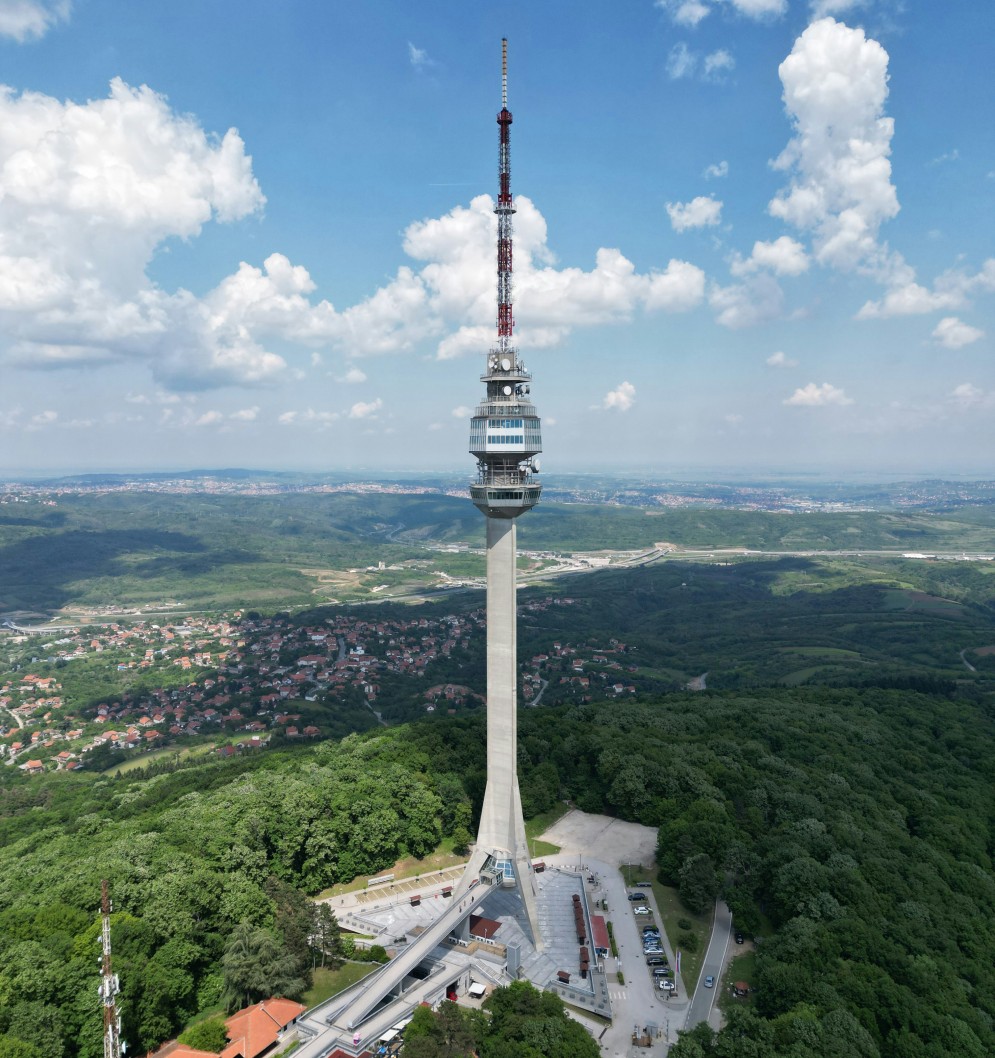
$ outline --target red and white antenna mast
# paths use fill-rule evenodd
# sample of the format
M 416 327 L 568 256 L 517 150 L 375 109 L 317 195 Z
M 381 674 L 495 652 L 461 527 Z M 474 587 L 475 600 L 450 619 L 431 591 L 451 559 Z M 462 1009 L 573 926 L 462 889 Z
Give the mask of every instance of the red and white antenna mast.
M 507 38 L 502 38 L 502 108 L 497 117 L 500 131 L 499 162 L 499 194 L 495 212 L 498 218 L 497 268 L 498 274 L 498 315 L 497 320 L 499 349 L 503 353 L 509 351 L 514 323 L 512 312 L 512 216 L 515 212 L 511 190 L 510 139 L 510 128 L 513 118 L 507 106 Z
M 102 979 L 99 990 L 103 1005 L 104 1028 L 103 1033 L 103 1050 L 104 1058 L 121 1058 L 123 1048 L 120 1039 L 120 1017 L 117 1010 L 116 997 L 120 990 L 118 976 L 112 972 L 111 961 L 111 926 L 110 922 L 111 906 L 107 879 L 101 882 L 102 944 L 103 953 L 102 962 Z

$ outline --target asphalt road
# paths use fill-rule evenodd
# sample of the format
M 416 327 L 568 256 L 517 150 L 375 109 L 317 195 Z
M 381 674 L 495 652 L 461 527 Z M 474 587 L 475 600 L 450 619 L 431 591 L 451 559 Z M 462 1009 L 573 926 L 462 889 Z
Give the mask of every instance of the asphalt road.
M 732 937 L 732 915 L 727 905 L 720 900 L 716 906 L 713 926 L 711 936 L 696 990 L 691 1003 L 684 1028 L 689 1029 L 706 1020 L 716 1029 L 720 1028 L 719 1012 L 715 1002 L 720 988 L 727 955 Z M 714 976 L 714 986 L 710 988 L 705 986 L 705 978 L 709 975 Z

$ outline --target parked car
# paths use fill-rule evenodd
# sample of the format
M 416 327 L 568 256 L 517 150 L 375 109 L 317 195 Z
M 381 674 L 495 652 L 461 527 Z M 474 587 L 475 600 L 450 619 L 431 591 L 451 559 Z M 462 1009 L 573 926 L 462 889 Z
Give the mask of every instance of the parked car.
M 707 988 L 712 988 L 714 985 L 714 975 L 707 975 L 704 980 L 704 986 Z
M 676 986 L 674 982 L 666 979 L 664 979 L 659 982 L 659 989 L 663 991 L 671 991 L 675 990 Z
M 665 965 L 666 959 L 658 955 L 646 956 L 646 964 L 652 967 Z
M 634 893 L 628 893 L 628 900 L 631 902 L 646 902 L 646 895 L 640 892 L 636 892 Z
M 636 886 L 640 888 L 650 888 L 652 885 L 652 883 L 647 881 L 641 881 L 636 883 Z
M 658 965 L 653 968 L 653 976 L 658 978 L 670 976 L 672 971 L 667 965 Z
M 651 911 L 648 907 L 642 906 L 638 906 L 633 909 L 635 915 L 650 915 Z
M 644 955 L 660 955 L 664 954 L 663 949 L 659 947 L 653 946 L 648 947 L 644 947 Z
M 735 942 L 738 944 L 744 944 L 744 934 L 740 931 L 735 932 Z

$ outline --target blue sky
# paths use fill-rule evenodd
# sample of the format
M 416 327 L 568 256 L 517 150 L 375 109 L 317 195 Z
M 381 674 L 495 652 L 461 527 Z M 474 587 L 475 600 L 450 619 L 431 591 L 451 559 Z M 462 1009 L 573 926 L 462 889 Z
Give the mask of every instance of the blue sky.
M 995 458 L 995 121 L 991 87 L 995 5 L 965 0 L 647 0 L 483 4 L 229 0 L 0 0 L 0 384 L 0 472 L 217 467 L 472 470 L 466 433 L 495 319 L 494 217 L 501 36 L 508 36 L 515 240 L 516 336 L 544 422 L 545 472 L 635 468 L 892 474 L 990 474 Z

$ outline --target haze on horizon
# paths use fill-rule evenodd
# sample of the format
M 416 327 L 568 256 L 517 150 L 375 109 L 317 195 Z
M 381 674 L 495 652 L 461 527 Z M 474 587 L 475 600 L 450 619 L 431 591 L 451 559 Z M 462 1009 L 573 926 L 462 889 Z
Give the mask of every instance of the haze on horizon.
M 0 475 L 219 467 L 445 471 L 466 464 L 467 425 L 495 318 L 494 216 L 501 36 L 509 36 L 517 337 L 543 420 L 544 469 L 555 473 L 650 467 L 664 477 L 683 467 L 746 474 L 989 475 L 995 440 L 995 133 L 989 84 L 995 11 L 991 4 L 838 0 L 642 0 L 606 17 L 603 3 L 579 0 L 566 21 L 556 11 L 514 0 L 499 11 L 381 0 L 345 12 L 314 1 L 173 3 L 168 20 L 120 0 L 0 0 L 0 102 Z

